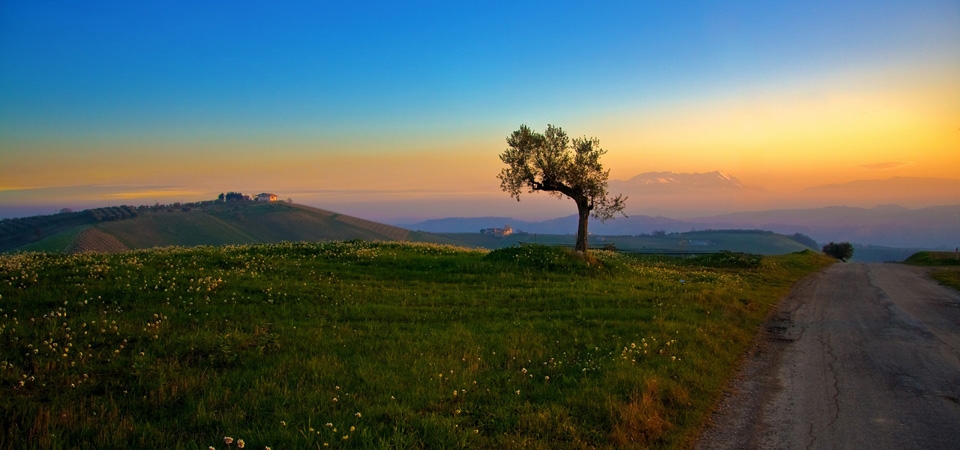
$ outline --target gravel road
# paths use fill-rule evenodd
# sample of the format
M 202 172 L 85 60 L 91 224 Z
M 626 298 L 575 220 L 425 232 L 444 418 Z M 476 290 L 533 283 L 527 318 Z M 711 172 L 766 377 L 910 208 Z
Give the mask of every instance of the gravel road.
M 798 283 L 768 323 L 763 339 L 747 360 L 740 374 L 696 446 L 700 449 L 960 449 L 960 294 L 925 277 L 926 269 L 896 264 L 846 264 L 837 264 Z

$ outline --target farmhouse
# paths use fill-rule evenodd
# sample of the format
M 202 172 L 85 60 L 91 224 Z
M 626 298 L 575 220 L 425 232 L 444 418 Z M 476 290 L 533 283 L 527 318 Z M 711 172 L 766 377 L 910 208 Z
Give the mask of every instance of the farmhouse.
M 256 201 L 275 202 L 279 199 L 278 198 L 276 194 L 268 193 L 261 193 L 257 195 L 255 199 Z
M 510 225 L 506 225 L 502 228 L 486 228 L 480 230 L 481 234 L 502 237 L 511 235 L 514 231 Z

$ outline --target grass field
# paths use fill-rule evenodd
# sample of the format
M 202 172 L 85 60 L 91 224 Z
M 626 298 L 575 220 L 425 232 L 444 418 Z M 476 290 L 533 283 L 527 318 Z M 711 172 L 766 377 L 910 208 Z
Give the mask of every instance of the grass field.
M 437 245 L 354 241 L 350 242 L 157 249 L 114 254 L 55 255 L 34 253 L 0 256 L 0 448 L 229 448 L 223 438 L 243 439 L 250 448 L 680 448 L 690 444 L 767 313 L 794 281 L 832 262 L 812 252 L 762 258 L 731 254 L 676 258 L 597 252 L 592 264 L 560 249 L 535 246 L 515 247 L 492 252 Z

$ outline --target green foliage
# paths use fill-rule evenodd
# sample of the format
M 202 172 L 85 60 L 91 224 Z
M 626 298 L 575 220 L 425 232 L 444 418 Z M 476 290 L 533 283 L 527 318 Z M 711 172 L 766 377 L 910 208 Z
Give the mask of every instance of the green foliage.
M 621 195 L 609 196 L 607 190 L 609 171 L 604 169 L 599 159 L 607 152 L 601 148 L 597 138 L 575 138 L 571 141 L 562 128 L 549 125 L 543 134 L 534 131 L 525 125 L 507 137 L 508 148 L 499 157 L 507 167 L 502 169 L 498 177 L 501 181 L 501 189 L 519 201 L 521 191 L 535 192 L 541 191 L 561 198 L 565 196 L 575 201 L 578 209 L 579 217 L 576 245 L 576 250 L 587 253 L 587 222 L 591 216 L 603 222 L 614 218 L 615 214 L 623 214 L 626 198 Z
M 540 248 L 488 252 L 440 245 L 353 241 L 348 242 L 153 249 L 116 254 L 61 255 L 28 253 L 0 257 L 0 448 L 225 448 L 223 437 L 243 439 L 249 448 L 310 448 L 328 445 L 339 448 L 564 448 L 677 448 L 687 445 L 704 421 L 766 314 L 796 279 L 829 263 L 822 256 L 806 253 L 764 259 L 760 269 L 716 268 L 679 264 L 675 261 L 598 251 L 599 269 L 558 249 Z M 511 253 L 526 266 L 510 262 Z
M 854 250 L 853 246 L 847 242 L 836 243 L 831 242 L 823 246 L 822 251 L 824 254 L 835 258 L 845 262 L 845 261 L 853 256 Z

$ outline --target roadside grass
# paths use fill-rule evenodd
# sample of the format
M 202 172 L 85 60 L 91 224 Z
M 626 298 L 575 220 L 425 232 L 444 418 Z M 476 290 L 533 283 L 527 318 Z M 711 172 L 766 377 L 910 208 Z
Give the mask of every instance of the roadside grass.
M 960 267 L 952 267 L 950 268 L 943 268 L 935 270 L 931 275 L 932 278 L 944 285 L 949 286 L 960 291 Z
M 908 257 L 903 263 L 908 264 L 922 266 L 960 266 L 960 259 L 957 258 L 955 252 L 920 251 Z
M 938 267 L 929 274 L 933 279 L 944 285 L 960 290 L 960 259 L 957 259 L 955 252 L 944 252 L 922 251 L 914 254 L 907 258 L 904 263 L 913 265 Z
M 756 267 L 697 265 L 693 259 L 627 255 L 597 250 L 590 261 L 558 248 L 528 246 L 491 252 L 440 245 L 351 241 L 141 250 L 113 255 L 23 253 L 0 258 L 0 448 L 226 448 L 224 436 L 241 439 L 251 448 L 675 448 L 690 446 L 765 316 L 796 280 L 832 263 L 812 251 L 759 259 Z

